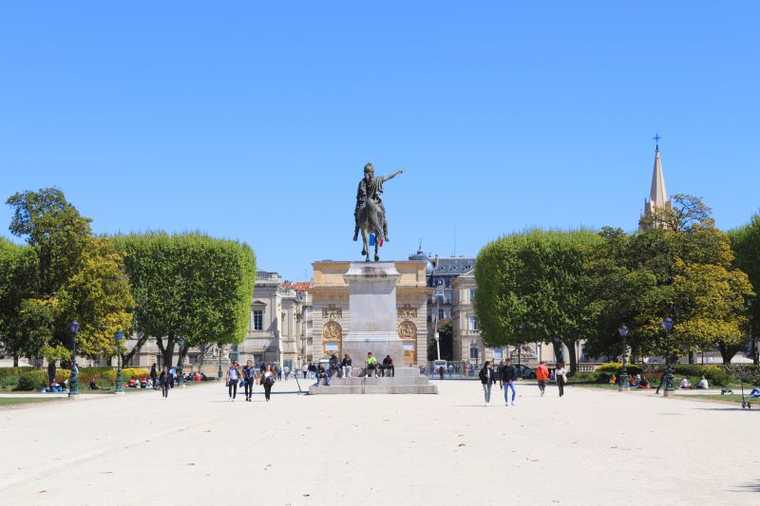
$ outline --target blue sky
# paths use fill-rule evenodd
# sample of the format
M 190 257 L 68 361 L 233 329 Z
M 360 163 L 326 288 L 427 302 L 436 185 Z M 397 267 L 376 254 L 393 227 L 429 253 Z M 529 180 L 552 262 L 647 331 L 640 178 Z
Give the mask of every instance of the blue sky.
M 615 225 L 633 231 L 649 188 L 655 131 L 660 133 L 668 191 L 699 194 L 713 207 L 719 226 L 727 229 L 745 222 L 760 206 L 760 129 L 759 2 L 657 1 L 617 2 L 572 2 L 286 2 L 166 2 L 64 2 L 0 7 L 0 195 L 47 186 L 59 186 L 101 234 L 151 229 L 196 230 L 249 242 L 257 253 L 259 268 L 279 271 L 292 280 L 310 277 L 313 259 L 358 259 L 360 247 L 351 241 L 354 192 L 364 163 L 371 160 L 382 174 L 403 166 L 408 172 L 387 184 L 385 197 L 392 228 L 383 258 L 406 258 L 422 238 L 425 251 L 473 255 L 491 238 L 530 226 L 564 227 Z M 11 211 L 2 205 L 0 223 L 8 223 Z

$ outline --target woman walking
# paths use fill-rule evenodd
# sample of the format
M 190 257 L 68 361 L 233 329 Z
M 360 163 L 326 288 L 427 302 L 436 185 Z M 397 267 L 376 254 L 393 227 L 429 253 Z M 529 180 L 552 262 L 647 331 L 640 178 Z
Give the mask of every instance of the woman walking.
M 559 391 L 559 395 L 561 398 L 564 394 L 564 387 L 567 382 L 566 370 L 563 362 L 559 362 L 557 366 L 555 373 L 556 380 Z
M 253 387 L 255 378 L 255 369 L 252 364 L 252 360 L 248 360 L 245 367 L 243 369 L 243 376 L 245 392 L 246 402 L 252 402 Z
M 275 381 L 275 374 L 273 370 L 271 365 L 267 365 L 266 369 L 262 377 L 262 382 L 264 389 L 266 403 L 270 401 L 272 387 Z
M 164 366 L 158 378 L 158 382 L 160 386 L 162 393 L 162 398 L 168 398 L 168 393 L 170 385 L 169 371 L 168 367 Z
M 228 392 L 230 401 L 234 401 L 236 397 L 239 379 L 240 379 L 240 376 L 237 362 L 232 362 L 227 372 L 227 378 Z
M 488 406 L 490 402 L 490 398 L 492 386 L 495 381 L 495 376 L 494 371 L 491 365 L 490 361 L 486 361 L 483 367 L 479 373 L 479 377 L 483 387 L 485 403 L 484 406 Z

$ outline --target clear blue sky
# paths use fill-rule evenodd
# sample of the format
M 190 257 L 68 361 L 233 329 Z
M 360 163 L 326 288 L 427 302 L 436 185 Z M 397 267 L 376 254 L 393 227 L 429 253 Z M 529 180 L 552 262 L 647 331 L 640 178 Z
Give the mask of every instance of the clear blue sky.
M 633 231 L 649 188 L 655 131 L 660 133 L 668 191 L 699 194 L 713 207 L 720 227 L 729 228 L 745 222 L 760 206 L 760 64 L 760 2 L 648 1 L 560 1 L 534 2 L 208 2 L 50 2 L 0 6 L 0 195 L 47 186 L 59 186 L 101 234 L 151 229 L 196 230 L 248 242 L 256 250 L 259 268 L 279 271 L 291 279 L 310 277 L 312 260 L 358 258 L 360 248 L 352 242 L 354 193 L 364 163 L 372 160 L 380 173 L 404 167 L 408 172 L 385 186 L 391 241 L 382 253 L 386 259 L 407 257 L 422 237 L 425 250 L 445 254 L 455 253 L 474 255 L 487 240 L 528 226 L 563 227 L 615 225 Z M 6 236 L 10 210 L 2 205 L 0 219 Z

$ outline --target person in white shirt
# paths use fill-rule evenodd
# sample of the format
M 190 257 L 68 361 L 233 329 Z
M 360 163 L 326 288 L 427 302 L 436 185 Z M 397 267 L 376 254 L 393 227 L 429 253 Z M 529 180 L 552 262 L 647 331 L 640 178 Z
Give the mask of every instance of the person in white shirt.
M 698 383 L 696 387 L 698 389 L 705 389 L 705 390 L 709 388 L 709 385 L 707 380 L 703 375 L 701 379 Z
M 680 386 L 681 389 L 690 389 L 691 387 L 691 385 L 688 379 L 689 378 L 684 377 L 681 381 Z
M 564 387 L 567 382 L 566 370 L 563 362 L 557 363 L 557 368 L 555 372 L 556 381 L 559 391 L 559 395 L 561 398 L 564 394 Z

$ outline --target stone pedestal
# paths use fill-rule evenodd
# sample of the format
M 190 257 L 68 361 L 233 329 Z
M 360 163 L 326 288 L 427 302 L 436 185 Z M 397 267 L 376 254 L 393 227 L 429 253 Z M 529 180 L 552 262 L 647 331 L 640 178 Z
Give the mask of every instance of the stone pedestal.
M 362 366 L 366 360 L 368 352 L 372 352 L 380 364 L 386 355 L 390 355 L 396 365 L 403 364 L 403 346 L 397 328 L 397 310 L 396 285 L 400 275 L 394 262 L 367 263 L 363 262 L 352 262 L 344 277 L 349 293 L 349 309 L 351 316 L 351 327 L 349 333 L 343 337 L 342 352 L 350 354 L 356 366 Z

